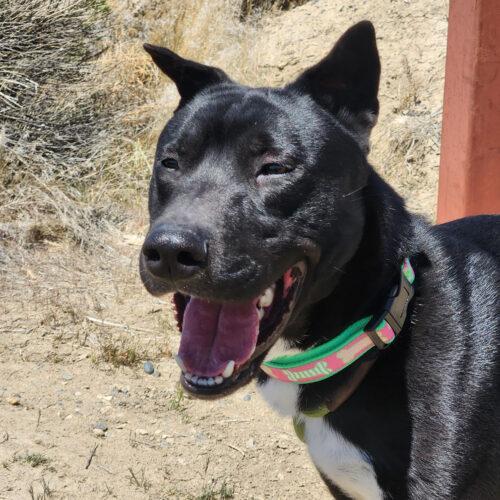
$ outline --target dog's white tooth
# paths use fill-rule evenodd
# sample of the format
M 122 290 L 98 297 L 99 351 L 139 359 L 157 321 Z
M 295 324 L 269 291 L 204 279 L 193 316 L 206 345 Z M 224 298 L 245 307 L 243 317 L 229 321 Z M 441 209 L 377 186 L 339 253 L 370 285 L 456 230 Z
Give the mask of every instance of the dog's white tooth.
M 261 308 L 257 308 L 258 312 L 259 321 L 260 320 L 262 320 L 264 316 L 264 310 Z
M 206 386 L 207 384 L 207 380 L 206 378 L 202 378 L 200 377 L 197 382 L 198 385 L 202 386 Z
M 272 304 L 274 296 L 274 291 L 275 285 L 271 285 L 273 286 L 268 287 L 262 295 L 259 300 L 259 305 L 262 307 L 268 307 Z
M 183 372 L 187 372 L 187 369 L 186 369 L 184 364 L 181 358 L 177 355 L 175 355 L 174 358 L 176 362 L 180 368 Z
M 192 375 L 191 378 L 191 382 L 196 383 L 197 383 L 198 380 L 198 376 L 194 375 Z
M 216 376 L 214 379 L 215 383 L 217 384 L 221 384 L 223 381 L 224 380 L 222 376 Z
M 213 377 L 211 377 L 207 379 L 207 383 L 209 386 L 213 386 L 215 385 L 215 381 Z
M 190 380 L 188 381 L 192 380 L 192 374 L 188 372 L 184 373 L 184 375 L 185 379 Z
M 222 374 L 222 375 L 224 378 L 228 378 L 232 375 L 234 370 L 235 364 L 234 360 L 232 360 L 228 362 Z

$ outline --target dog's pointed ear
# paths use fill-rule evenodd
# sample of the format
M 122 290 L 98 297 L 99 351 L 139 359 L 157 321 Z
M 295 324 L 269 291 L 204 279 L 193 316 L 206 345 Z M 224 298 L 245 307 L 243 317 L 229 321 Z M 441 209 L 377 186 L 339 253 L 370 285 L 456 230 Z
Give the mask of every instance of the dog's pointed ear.
M 229 77 L 221 70 L 217 68 L 201 64 L 181 57 L 169 49 L 144 43 L 144 48 L 152 58 L 154 62 L 160 69 L 164 73 L 173 80 L 181 97 L 179 108 L 191 99 L 199 92 L 211 85 L 230 81 Z
M 368 21 L 363 21 L 351 27 L 344 33 L 327 56 L 317 64 L 308 69 L 298 77 L 296 81 L 289 86 L 310 95 L 316 102 L 335 115 L 367 140 L 378 115 L 379 105 L 377 96 L 380 76 L 380 62 L 376 43 L 374 26 Z

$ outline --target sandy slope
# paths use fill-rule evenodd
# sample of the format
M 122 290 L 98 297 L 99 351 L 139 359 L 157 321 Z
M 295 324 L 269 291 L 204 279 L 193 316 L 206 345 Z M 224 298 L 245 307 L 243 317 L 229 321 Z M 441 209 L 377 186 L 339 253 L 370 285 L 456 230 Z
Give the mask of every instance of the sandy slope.
M 145 220 L 137 220 L 129 230 L 132 235 L 112 234 L 105 255 L 91 256 L 53 244 L 28 257 L 21 250 L 16 259 L 20 274 L 9 276 L 0 296 L 0 498 L 30 498 L 29 488 L 37 498 L 66 498 L 220 498 L 232 490 L 235 498 L 329 498 L 300 443 L 293 434 L 290 422 L 273 415 L 250 387 L 225 400 L 209 403 L 179 398 L 176 387 L 178 371 L 168 352 L 176 349 L 178 339 L 164 303 L 146 295 L 137 279 L 136 260 Z M 435 196 L 446 28 L 446 1 L 377 0 L 347 4 L 342 0 L 317 0 L 265 21 L 256 33 L 257 83 L 283 83 L 327 52 L 340 32 L 358 19 L 370 18 L 376 25 L 383 66 L 381 90 L 382 112 L 374 140 L 373 162 L 409 199 L 410 206 L 433 217 Z M 117 345 L 122 356 L 136 354 L 152 360 L 161 376 L 147 375 L 141 365 L 113 367 L 108 347 Z M 92 429 L 99 420 L 109 427 L 102 438 L 96 435 Z M 87 317 L 113 322 L 119 326 L 101 326 Z M 87 468 L 88 457 L 97 444 L 95 455 Z M 48 486 L 44 496 L 42 478 Z

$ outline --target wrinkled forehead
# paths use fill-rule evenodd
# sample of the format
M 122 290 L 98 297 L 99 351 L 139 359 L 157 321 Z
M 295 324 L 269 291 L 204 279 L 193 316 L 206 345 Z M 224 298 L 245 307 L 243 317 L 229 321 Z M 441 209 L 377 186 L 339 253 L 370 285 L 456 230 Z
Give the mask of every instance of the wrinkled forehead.
M 173 148 L 181 152 L 213 146 L 220 148 L 235 145 L 256 154 L 275 150 L 279 152 L 291 153 L 302 146 L 304 135 L 301 131 L 304 125 L 296 109 L 301 106 L 300 99 L 286 93 L 279 89 L 255 89 L 225 85 L 206 90 L 178 112 L 167 128 L 164 144 L 165 149 Z

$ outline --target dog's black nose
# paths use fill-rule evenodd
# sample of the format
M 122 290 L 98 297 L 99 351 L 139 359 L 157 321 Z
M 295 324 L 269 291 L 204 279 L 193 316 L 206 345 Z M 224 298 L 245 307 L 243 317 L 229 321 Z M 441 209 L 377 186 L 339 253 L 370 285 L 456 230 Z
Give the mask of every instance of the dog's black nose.
M 175 280 L 191 277 L 203 268 L 207 262 L 208 248 L 207 241 L 200 231 L 193 229 L 174 225 L 162 224 L 151 231 L 145 240 L 142 251 L 147 269 L 156 277 Z

